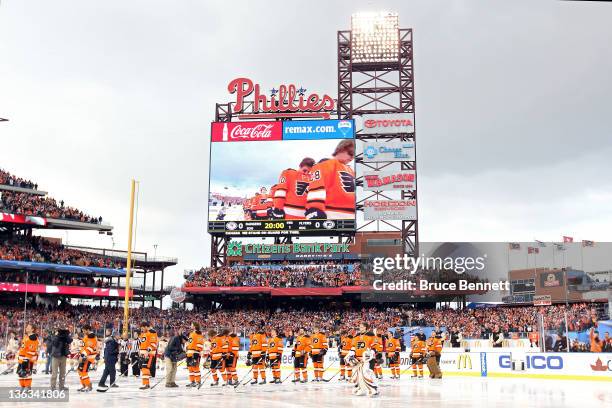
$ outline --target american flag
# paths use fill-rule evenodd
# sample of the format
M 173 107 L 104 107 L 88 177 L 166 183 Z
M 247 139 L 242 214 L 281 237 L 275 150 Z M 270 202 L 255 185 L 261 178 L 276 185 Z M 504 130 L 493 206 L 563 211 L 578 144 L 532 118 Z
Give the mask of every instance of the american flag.
M 595 242 L 590 240 L 582 240 L 582 246 L 585 247 L 594 247 Z
M 573 243 L 573 237 L 565 236 L 563 236 L 563 243 Z

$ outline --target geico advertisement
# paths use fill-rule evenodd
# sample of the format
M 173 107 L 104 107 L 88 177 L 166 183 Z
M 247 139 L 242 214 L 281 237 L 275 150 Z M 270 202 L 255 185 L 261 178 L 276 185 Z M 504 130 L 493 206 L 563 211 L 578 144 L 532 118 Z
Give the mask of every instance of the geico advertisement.
M 487 353 L 488 369 L 489 373 L 506 373 L 547 374 L 559 376 L 569 376 L 608 377 L 612 380 L 612 353 L 522 353 L 514 351 L 503 353 Z

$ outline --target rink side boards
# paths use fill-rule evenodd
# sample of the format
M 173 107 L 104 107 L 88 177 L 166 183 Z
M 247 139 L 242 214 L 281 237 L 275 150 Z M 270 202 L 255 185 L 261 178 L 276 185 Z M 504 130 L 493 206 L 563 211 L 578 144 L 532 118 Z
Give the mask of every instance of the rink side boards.
M 440 365 L 444 376 L 499 377 L 551 379 L 599 381 L 612 381 L 612 353 L 551 353 L 529 352 L 514 348 L 504 348 L 500 349 L 485 349 L 481 351 L 461 352 L 457 350 L 443 349 Z M 339 359 L 337 351 L 331 349 L 325 357 L 325 368 L 329 367 L 325 373 L 325 377 L 329 378 L 339 370 Z M 282 370 L 289 370 L 293 369 L 293 359 L 291 355 L 291 349 L 287 348 L 283 351 L 282 364 Z M 412 371 L 409 367 L 409 353 L 401 352 L 401 368 L 403 377 L 412 375 Z M 246 352 L 241 352 L 237 368 L 246 369 Z M 5 365 L 4 353 L 0 353 L 0 364 Z M 515 368 L 524 365 L 524 370 L 513 369 L 513 360 Z M 383 368 L 385 375 L 390 376 L 389 369 Z M 312 364 L 308 363 L 308 369 L 312 372 Z M 424 363 L 425 375 L 428 375 L 427 367 Z M 43 364 L 45 360 L 41 358 L 38 365 Z

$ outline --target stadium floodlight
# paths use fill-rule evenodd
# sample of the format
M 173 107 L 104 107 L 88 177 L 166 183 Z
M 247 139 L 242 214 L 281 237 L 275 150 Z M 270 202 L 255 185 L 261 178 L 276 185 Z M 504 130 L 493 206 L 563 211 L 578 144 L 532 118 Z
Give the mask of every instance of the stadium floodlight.
M 381 11 L 383 12 L 365 12 L 353 14 L 351 18 L 351 57 L 352 63 L 374 63 L 398 61 L 399 57 L 399 16 L 397 13 Z

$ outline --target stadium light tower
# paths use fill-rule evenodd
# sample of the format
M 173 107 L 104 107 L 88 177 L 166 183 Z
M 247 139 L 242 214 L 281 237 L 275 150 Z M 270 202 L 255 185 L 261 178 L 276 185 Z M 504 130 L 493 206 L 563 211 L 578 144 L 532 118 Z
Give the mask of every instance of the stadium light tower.
M 385 12 L 363 12 L 352 15 L 351 20 L 351 40 L 352 60 L 353 64 L 366 63 L 389 62 L 397 61 L 399 54 L 399 16 L 397 13 Z
M 410 256 L 418 255 L 418 225 L 416 167 L 416 143 L 414 123 L 414 75 L 412 30 L 399 28 L 399 14 L 387 11 L 355 13 L 351 18 L 351 30 L 338 31 L 337 39 L 338 75 L 338 115 L 341 119 L 352 118 L 363 121 L 362 130 L 357 133 L 356 179 L 357 197 L 356 210 L 363 215 L 363 221 L 358 217 L 357 231 L 399 231 L 401 235 L 403 252 Z M 396 159 L 372 160 L 361 153 L 366 147 L 373 148 L 373 144 L 388 143 L 392 147 L 412 145 L 412 155 Z M 409 187 L 371 189 L 370 185 L 364 188 L 364 172 L 370 177 L 380 178 L 401 172 L 413 177 L 413 184 Z M 397 205 L 405 205 L 410 201 L 413 211 L 388 216 L 384 214 L 366 217 L 365 207 L 371 210 L 373 206 L 392 204 L 388 201 L 395 201 Z M 395 123 L 400 120 L 411 125 L 384 129 L 365 125 L 388 119 L 387 123 Z

